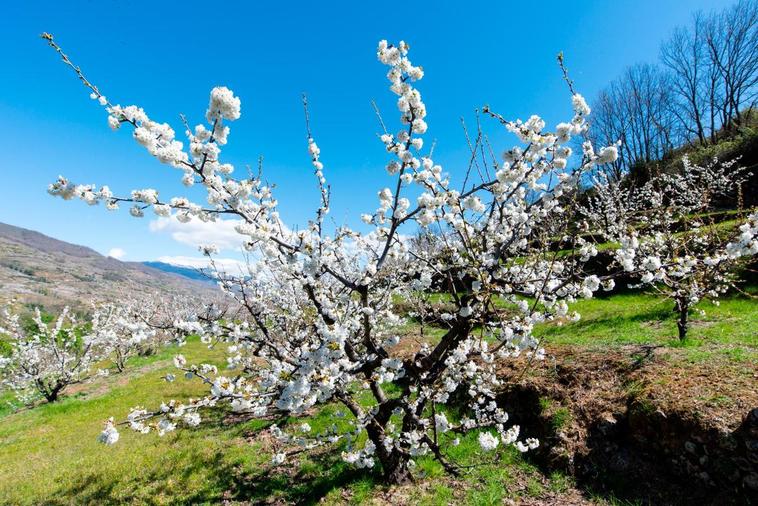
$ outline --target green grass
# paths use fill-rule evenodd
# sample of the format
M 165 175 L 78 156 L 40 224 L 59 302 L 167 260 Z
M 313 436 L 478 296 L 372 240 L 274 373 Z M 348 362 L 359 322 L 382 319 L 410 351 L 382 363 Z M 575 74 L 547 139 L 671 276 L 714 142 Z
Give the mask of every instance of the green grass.
M 167 399 L 185 400 L 205 394 L 206 388 L 196 380 L 179 379 L 169 384 L 161 377 L 174 370 L 170 357 L 180 351 L 171 347 L 153 356 L 132 359 L 125 373 L 97 379 L 81 388 L 67 393 L 61 401 L 13 413 L 5 405 L 9 394 L 0 392 L 0 504 L 142 503 L 175 504 L 217 503 L 227 500 L 296 502 L 308 497 L 329 504 L 388 503 L 397 492 L 405 503 L 417 504 L 493 504 L 564 491 L 575 486 L 571 479 L 557 472 L 545 477 L 513 449 L 502 451 L 498 460 L 491 463 L 492 454 L 482 454 L 474 433 L 462 437 L 460 446 L 448 446 L 449 457 L 467 467 L 463 476 L 453 480 L 432 457 L 419 458 L 415 473 L 419 480 L 416 485 L 389 490 L 380 483 L 377 474 L 349 468 L 339 457 L 340 450 L 298 456 L 293 464 L 274 469 L 269 465 L 272 441 L 260 432 L 272 422 L 254 421 L 229 423 L 225 413 L 218 413 L 195 429 L 183 429 L 160 438 L 157 434 L 138 435 L 123 427 L 119 444 L 108 448 L 96 442 L 103 421 L 111 415 L 121 421 L 133 406 L 155 407 Z M 744 297 L 724 297 L 720 306 L 702 303 L 706 316 L 693 315 L 689 341 L 684 346 L 678 344 L 672 304 L 650 295 L 619 294 L 577 302 L 576 308 L 582 315 L 580 322 L 538 325 L 534 332 L 547 343 L 571 345 L 590 349 L 641 343 L 681 347 L 688 360 L 698 362 L 719 358 L 748 363 L 758 361 L 758 302 Z M 334 423 L 347 424 L 351 416 L 338 405 L 326 405 L 306 420 L 317 431 Z M 211 350 L 193 339 L 181 351 L 192 362 L 224 363 L 223 349 Z M 556 430 L 570 423 L 570 412 L 563 406 L 545 402 L 542 408 L 550 413 Z M 442 333 L 442 329 L 426 326 L 430 340 Z M 638 385 L 628 384 L 628 391 L 634 392 Z
M 595 347 L 601 347 L 630 344 L 652 344 L 687 348 L 692 359 L 707 358 L 708 353 L 720 354 L 737 361 L 749 361 L 758 359 L 758 335 L 755 331 L 758 326 L 758 300 L 735 295 L 722 298 L 718 306 L 706 301 L 698 304 L 696 308 L 706 311 L 704 316 L 695 311 L 690 314 L 690 327 L 687 341 L 680 343 L 677 337 L 676 316 L 673 310 L 673 303 L 653 295 L 634 293 L 624 293 L 605 298 L 600 297 L 579 301 L 571 307 L 582 315 L 579 322 L 567 322 L 560 325 L 553 323 L 536 325 L 534 334 L 546 343 Z M 705 346 L 712 350 L 697 349 Z
M 131 406 L 155 407 L 163 399 L 182 399 L 202 393 L 204 387 L 195 381 L 166 382 L 160 377 L 172 368 L 166 352 L 143 362 L 143 372 L 134 371 L 97 380 L 86 393 L 70 395 L 57 403 L 43 405 L 0 418 L 0 504 L 26 503 L 30 504 L 60 498 L 60 502 L 122 501 L 129 502 L 201 501 L 219 495 L 229 479 L 219 475 L 237 466 L 250 467 L 257 459 L 256 453 L 238 443 L 245 425 L 227 429 L 214 420 L 197 430 L 186 430 L 160 437 L 155 434 L 141 436 L 123 429 L 120 444 L 106 448 L 95 441 L 101 429 L 99 421 L 111 416 L 123 419 Z M 194 341 L 182 350 L 191 360 L 203 356 L 221 362 L 220 352 L 210 352 Z
M 83 388 L 65 395 L 61 401 L 15 412 L 6 411 L 0 414 L 0 504 L 84 504 L 119 503 L 182 504 L 217 503 L 223 500 L 297 502 L 307 498 L 329 504 L 381 502 L 376 496 L 385 489 L 376 474 L 350 468 L 338 457 L 341 450 L 296 456 L 294 466 L 270 467 L 271 443 L 261 434 L 271 422 L 255 421 L 228 423 L 221 412 L 194 429 L 185 428 L 161 437 L 156 434 L 139 435 L 122 426 L 120 442 L 110 448 L 96 442 L 103 421 L 110 416 L 122 421 L 132 406 L 151 408 L 168 399 L 184 400 L 207 392 L 200 382 L 181 378 L 169 384 L 161 377 L 174 370 L 171 357 L 180 350 L 190 362 L 223 363 L 223 350 L 209 350 L 195 339 L 182 348 L 169 348 L 154 356 L 133 358 L 124 374 L 95 379 Z M 545 479 L 513 449 L 503 451 L 497 462 L 487 463 L 480 450 L 475 432 L 462 438 L 460 446 L 450 446 L 450 456 L 460 463 L 474 466 L 462 476 L 463 485 L 451 483 L 443 468 L 430 457 L 419 458 L 415 474 L 428 486 L 410 487 L 402 493 L 412 503 L 438 504 L 463 501 L 467 504 L 499 504 L 504 498 L 541 493 Z M 339 405 L 327 405 L 305 420 L 280 420 L 280 424 L 308 422 L 315 432 L 335 424 L 345 427 L 352 416 Z M 516 472 L 534 474 L 525 490 L 511 490 L 512 476 Z

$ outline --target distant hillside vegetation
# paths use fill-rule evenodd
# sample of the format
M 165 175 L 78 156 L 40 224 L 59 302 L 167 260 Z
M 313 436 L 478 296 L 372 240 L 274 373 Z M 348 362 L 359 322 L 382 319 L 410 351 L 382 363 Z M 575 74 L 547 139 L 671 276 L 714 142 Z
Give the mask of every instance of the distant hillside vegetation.
M 207 276 L 199 269 L 177 265 L 156 261 L 145 261 L 143 265 L 166 272 L 179 275 L 190 279 L 207 283 L 214 284 L 215 282 Z
M 755 111 L 751 114 L 744 113 L 745 118 L 749 118 L 749 124 L 739 128 L 730 133 L 719 132 L 717 142 L 704 145 L 697 143 L 684 145 L 670 152 L 660 160 L 632 167 L 629 176 L 636 184 L 643 183 L 658 173 L 669 173 L 681 170 L 682 158 L 686 155 L 694 164 L 704 164 L 714 158 L 723 161 L 737 160 L 737 166 L 743 168 L 748 173 L 747 180 L 742 187 L 741 203 L 743 207 L 749 208 L 758 205 L 758 115 Z M 733 195 L 728 201 L 720 202 L 721 206 L 727 208 L 734 208 L 738 206 L 737 195 Z
M 184 294 L 217 293 L 216 289 L 195 271 L 180 268 L 183 272 L 150 266 L 137 262 L 123 262 L 100 254 L 90 248 L 65 242 L 34 231 L 6 224 L 0 223 L 0 301 L 14 297 L 26 303 L 55 308 L 64 305 L 83 306 L 94 300 L 104 300 L 137 295 L 146 291 L 163 293 L 167 295 Z

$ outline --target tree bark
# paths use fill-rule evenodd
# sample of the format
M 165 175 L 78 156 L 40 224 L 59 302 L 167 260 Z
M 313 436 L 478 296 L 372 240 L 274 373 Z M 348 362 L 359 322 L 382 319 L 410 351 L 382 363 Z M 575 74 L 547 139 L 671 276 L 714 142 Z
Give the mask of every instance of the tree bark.
M 408 459 L 394 450 L 390 455 L 386 462 L 382 462 L 384 474 L 383 475 L 384 481 L 389 484 L 397 485 L 407 483 L 413 481 L 408 464 Z
M 678 300 L 676 310 L 679 314 L 679 318 L 677 322 L 678 334 L 680 341 L 686 340 L 686 338 L 688 327 L 688 312 L 689 308 L 688 304 L 684 301 Z
M 59 394 L 63 388 L 63 386 L 57 385 L 51 389 L 43 394 L 47 402 L 55 402 L 58 398 Z

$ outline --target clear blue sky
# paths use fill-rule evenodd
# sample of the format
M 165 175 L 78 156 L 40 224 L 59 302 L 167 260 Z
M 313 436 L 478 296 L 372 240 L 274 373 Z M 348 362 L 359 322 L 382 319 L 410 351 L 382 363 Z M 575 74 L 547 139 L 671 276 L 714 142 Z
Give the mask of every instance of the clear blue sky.
M 123 248 L 126 260 L 149 260 L 164 256 L 196 256 L 196 250 L 148 227 L 153 216 L 135 220 L 124 210 L 117 213 L 48 197 L 45 187 L 60 173 L 80 183 L 108 184 L 118 194 L 139 187 L 156 187 L 164 197 L 186 193 L 179 183 L 180 173 L 160 165 L 132 140 L 128 131 L 110 132 L 104 111 L 89 99 L 86 91 L 38 36 L 43 30 L 53 33 L 66 52 L 113 103 L 142 105 L 153 119 L 170 122 L 181 133 L 178 115 L 184 113 L 193 125 L 202 121 L 211 87 L 224 84 L 242 98 L 243 118 L 233 123 L 225 157 L 240 169 L 264 156 L 266 176 L 277 184 L 283 219 L 291 225 L 304 224 L 319 201 L 306 151 L 300 92 L 310 95 L 312 125 L 333 190 L 332 219 L 359 227 L 358 215 L 376 208 L 376 191 L 389 183 L 383 168 L 387 158 L 375 136 L 379 129 L 369 101 L 375 98 L 395 131 L 398 119 L 383 67 L 374 56 L 378 39 L 410 42 L 412 62 L 423 65 L 426 75 L 419 87 L 429 110 L 427 142 L 437 138 L 436 160 L 452 173 L 464 168 L 466 150 L 459 117 L 472 121 L 474 109 L 486 103 L 511 119 L 539 113 L 551 125 L 570 116 L 568 95 L 554 57 L 562 49 L 578 90 L 589 98 L 631 63 L 656 60 L 660 42 L 677 25 L 688 23 L 694 10 L 721 8 L 732 2 L 713 0 L 596 1 L 347 3 L 305 2 L 147 2 L 12 2 L 3 6 L 4 27 L 0 35 L 5 59 L 0 77 L 0 172 L 0 221 L 32 229 L 106 253 L 112 248 Z M 494 139 L 497 150 L 509 147 L 512 139 L 503 134 Z

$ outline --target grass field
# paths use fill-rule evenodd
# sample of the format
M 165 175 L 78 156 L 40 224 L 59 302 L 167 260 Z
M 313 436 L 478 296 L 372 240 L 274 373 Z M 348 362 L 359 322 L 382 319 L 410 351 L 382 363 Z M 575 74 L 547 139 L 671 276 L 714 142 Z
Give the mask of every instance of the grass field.
M 124 428 L 118 445 L 106 447 L 96 442 L 102 420 L 112 415 L 122 419 L 132 406 L 154 406 L 169 398 L 185 399 L 203 393 L 203 387 L 196 381 L 179 379 L 169 384 L 161 377 L 174 369 L 171 360 L 175 348 L 153 357 L 133 361 L 127 373 L 99 379 L 59 402 L 13 413 L 5 412 L 0 421 L 0 504 L 136 502 L 141 503 L 214 503 L 225 498 L 258 501 L 277 498 L 289 501 L 324 498 L 327 503 L 349 502 L 358 503 L 383 492 L 375 477 L 350 469 L 337 457 L 322 455 L 301 458 L 297 470 L 272 469 L 269 463 L 271 448 L 259 431 L 269 423 L 257 421 L 230 424 L 223 418 L 212 420 L 195 429 L 185 429 L 161 437 L 156 434 L 138 435 Z M 539 476 L 534 468 L 514 452 L 509 452 L 498 464 L 478 466 L 466 476 L 467 489 L 465 497 L 471 504 L 492 504 L 520 493 L 538 495 L 550 490 L 560 491 L 568 487 L 568 480 L 557 474 L 550 479 Z M 443 475 L 441 467 L 429 459 L 419 462 L 418 475 L 427 477 L 428 486 L 399 491 L 407 501 L 438 504 L 461 494 L 448 481 L 432 482 Z M 195 339 L 181 349 L 189 361 L 214 361 L 220 365 L 222 354 L 216 350 L 210 351 Z M 476 435 L 470 435 L 452 452 L 463 462 L 478 464 Z M 336 406 L 327 406 L 308 420 L 315 430 L 338 419 Z M 527 477 L 522 491 L 509 492 L 516 475 Z
M 572 307 L 581 314 L 581 320 L 564 326 L 551 324 L 538 326 L 534 333 L 546 342 L 554 344 L 568 344 L 591 347 L 603 347 L 630 344 L 657 344 L 691 349 L 693 358 L 710 348 L 718 348 L 721 352 L 732 354 L 735 358 L 758 359 L 758 300 L 741 295 L 730 295 L 721 299 L 718 306 L 708 302 L 702 302 L 695 307 L 705 313 L 692 312 L 688 340 L 680 343 L 677 337 L 676 316 L 673 311 L 674 302 L 651 295 L 632 293 L 620 293 L 606 298 L 600 297 L 579 301 Z M 758 295 L 758 287 L 750 285 L 745 292 L 753 296 Z
M 529 499 L 534 504 L 551 504 L 573 500 L 599 504 L 618 503 L 610 497 L 581 497 L 570 479 L 558 473 L 546 476 L 516 452 L 505 453 L 499 462 L 486 463 L 473 433 L 449 452 L 461 463 L 470 466 L 460 479 L 445 476 L 440 466 L 431 460 L 420 459 L 416 473 L 419 482 L 411 486 L 388 489 L 379 484 L 376 476 L 349 469 L 336 453 L 301 456 L 298 465 L 273 468 L 269 463 L 273 443 L 262 430 L 271 422 L 230 420 L 224 413 L 194 429 L 183 429 L 160 438 L 157 434 L 139 435 L 123 428 L 120 443 L 108 448 L 96 442 L 103 420 L 110 416 L 123 419 L 132 406 L 154 407 L 167 398 L 182 400 L 204 393 L 201 383 L 181 378 L 170 384 L 161 378 L 174 369 L 170 359 L 179 350 L 170 348 L 153 357 L 133 359 L 125 373 L 95 380 L 68 393 L 62 401 L 17 412 L 0 411 L 0 504 L 215 503 L 224 500 L 258 502 L 300 502 L 351 503 L 500 504 L 506 499 Z M 718 306 L 704 305 L 706 316 L 694 316 L 690 341 L 679 345 L 670 303 L 645 295 L 619 295 L 606 299 L 594 299 L 576 304 L 583 318 L 578 322 L 561 326 L 544 325 L 535 330 L 547 343 L 592 348 L 644 343 L 684 348 L 692 361 L 704 361 L 714 357 L 753 365 L 758 363 L 758 302 L 741 296 L 728 297 Z M 195 339 L 181 349 L 190 362 L 223 363 L 223 351 L 208 349 Z M 340 420 L 337 406 L 325 406 L 309 420 L 314 429 Z

